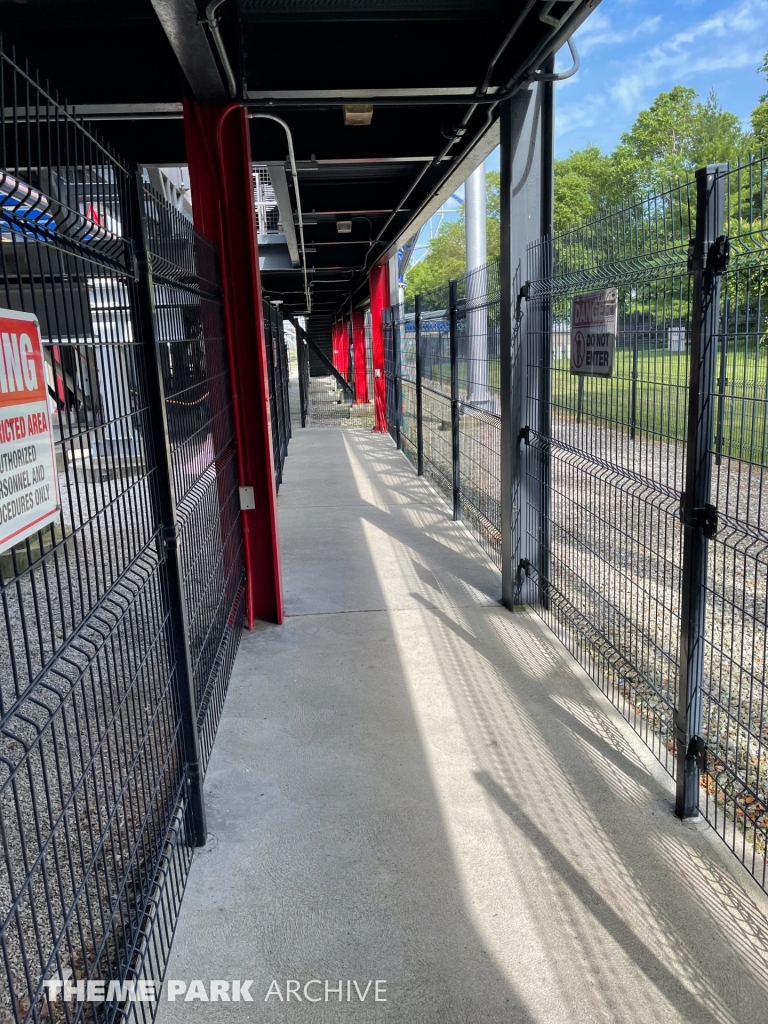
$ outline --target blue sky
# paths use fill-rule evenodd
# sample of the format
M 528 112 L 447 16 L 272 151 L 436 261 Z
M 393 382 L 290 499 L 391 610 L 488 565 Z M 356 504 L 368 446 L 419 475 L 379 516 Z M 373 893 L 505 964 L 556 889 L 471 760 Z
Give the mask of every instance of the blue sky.
M 768 87 L 756 71 L 768 46 L 768 0 L 707 0 L 604 0 L 575 36 L 582 59 L 581 71 L 573 78 L 556 87 L 556 155 L 560 158 L 592 141 L 609 152 L 634 121 L 638 111 L 648 106 L 659 92 L 668 90 L 677 83 L 695 88 L 703 100 L 713 88 L 724 107 L 736 113 L 746 123 L 760 96 Z M 567 52 L 559 55 L 558 66 L 570 63 Z
M 757 70 L 768 47 L 768 0 L 603 0 L 575 36 L 582 63 L 578 75 L 556 86 L 556 157 L 561 158 L 593 141 L 607 152 L 612 150 L 643 108 L 648 107 L 656 95 L 678 84 L 694 87 L 703 99 L 714 89 L 723 107 L 736 113 L 747 126 L 752 110 L 768 86 Z M 566 47 L 558 56 L 557 69 L 562 71 L 572 63 Z M 499 168 L 498 150 L 486 162 L 487 169 Z M 425 243 L 430 231 L 427 225 L 419 242 Z

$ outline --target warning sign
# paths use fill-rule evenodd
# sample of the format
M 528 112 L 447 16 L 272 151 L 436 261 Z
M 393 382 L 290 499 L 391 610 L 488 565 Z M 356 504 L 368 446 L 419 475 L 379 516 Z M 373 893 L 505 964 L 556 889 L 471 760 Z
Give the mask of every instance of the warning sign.
M 618 307 L 618 288 L 610 288 L 573 297 L 571 308 L 571 374 L 612 377 L 617 329 Z
M 37 319 L 33 315 L 0 309 L 0 552 L 6 550 L 55 519 L 59 504 L 53 433 L 47 394 L 42 347 Z

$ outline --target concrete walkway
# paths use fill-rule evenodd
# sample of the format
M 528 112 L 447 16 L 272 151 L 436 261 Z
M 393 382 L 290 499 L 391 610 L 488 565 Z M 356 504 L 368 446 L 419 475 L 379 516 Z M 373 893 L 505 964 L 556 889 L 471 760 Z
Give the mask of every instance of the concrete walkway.
M 706 825 L 682 825 L 671 813 L 671 783 L 635 735 L 535 616 L 499 607 L 500 575 L 427 484 L 418 479 L 387 436 L 295 428 L 279 500 L 287 618 L 284 627 L 261 625 L 242 642 L 206 781 L 210 842 L 193 862 L 168 973 L 170 979 L 252 979 L 252 1003 L 163 1002 L 159 1022 L 395 1022 L 399 1024 L 727 1024 L 759 1024 L 768 1015 L 768 901 Z M 285 1002 L 287 981 L 303 997 Z

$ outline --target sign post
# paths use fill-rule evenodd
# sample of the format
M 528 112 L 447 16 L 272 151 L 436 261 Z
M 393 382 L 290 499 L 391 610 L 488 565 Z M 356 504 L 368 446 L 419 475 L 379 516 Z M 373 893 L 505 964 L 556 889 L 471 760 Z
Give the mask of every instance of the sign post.
M 38 322 L 33 314 L 0 309 L 0 552 L 7 550 L 56 519 L 59 507 L 59 499 L 53 433 L 47 394 L 44 360 Z
M 571 307 L 571 374 L 583 376 L 612 377 L 618 318 L 618 289 L 614 287 L 572 297 Z

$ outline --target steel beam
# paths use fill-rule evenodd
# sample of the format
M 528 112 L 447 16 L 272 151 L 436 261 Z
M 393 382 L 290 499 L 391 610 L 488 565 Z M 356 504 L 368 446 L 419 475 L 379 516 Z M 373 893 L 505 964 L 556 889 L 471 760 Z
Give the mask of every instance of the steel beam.
M 228 102 L 229 96 L 208 38 L 200 18 L 196 0 L 151 0 L 152 4 L 196 100 L 205 103 Z
M 254 488 L 255 508 L 241 511 L 246 575 L 246 606 L 249 629 L 257 617 L 282 623 L 283 603 L 273 449 L 272 445 L 264 321 L 256 236 L 250 137 L 246 112 L 234 104 L 223 106 L 200 105 L 185 100 L 185 124 L 195 227 L 217 245 L 219 252 L 234 422 L 237 442 L 239 484 Z
M 283 161 L 266 163 L 277 203 L 280 217 L 292 265 L 298 267 L 300 263 L 299 253 L 294 222 L 294 215 L 291 203 L 287 180 L 285 165 Z
M 523 295 L 526 279 L 541 269 L 528 266 L 528 245 L 552 229 L 552 165 L 553 83 L 538 83 L 529 85 L 501 105 L 501 337 L 500 341 L 502 558 L 502 601 L 510 610 L 515 603 L 536 603 L 543 597 L 549 577 L 549 474 L 546 446 L 549 435 L 549 358 L 550 336 L 546 310 L 538 314 L 544 318 L 529 343 L 529 315 Z M 525 426 L 534 431 L 536 445 L 528 446 Z M 521 564 L 533 567 L 519 572 Z

